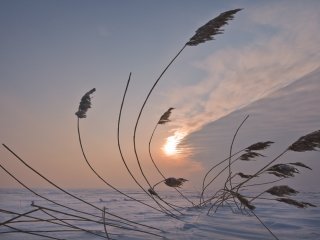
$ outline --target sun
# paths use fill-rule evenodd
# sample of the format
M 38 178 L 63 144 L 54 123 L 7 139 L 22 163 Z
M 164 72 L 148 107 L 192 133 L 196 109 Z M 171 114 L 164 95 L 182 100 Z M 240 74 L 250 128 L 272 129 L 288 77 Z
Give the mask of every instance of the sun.
M 177 149 L 176 148 L 178 143 L 175 138 L 174 136 L 169 136 L 171 137 L 168 137 L 164 146 L 163 149 L 167 156 L 168 155 L 173 155 L 177 153 Z
M 177 148 L 178 145 L 185 136 L 186 134 L 182 132 L 178 131 L 173 134 L 175 135 L 170 136 L 166 139 L 166 143 L 164 144 L 163 148 L 162 148 L 165 154 L 169 156 L 175 155 L 180 152 L 179 151 Z

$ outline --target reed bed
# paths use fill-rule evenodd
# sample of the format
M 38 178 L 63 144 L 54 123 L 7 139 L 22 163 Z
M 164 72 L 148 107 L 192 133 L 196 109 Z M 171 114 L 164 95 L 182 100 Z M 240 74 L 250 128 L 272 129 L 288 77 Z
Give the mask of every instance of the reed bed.
M 299 201 L 292 198 L 300 192 L 287 185 L 274 185 L 285 179 L 292 178 L 299 173 L 301 168 L 312 170 L 309 166 L 301 162 L 292 162 L 284 163 L 279 161 L 287 152 L 301 152 L 314 151 L 320 148 L 320 129 L 301 137 L 285 149 L 276 157 L 266 161 L 265 165 L 254 173 L 240 172 L 234 172 L 233 167 L 235 162 L 248 162 L 254 165 L 254 160 L 260 157 L 267 158 L 262 152 L 272 146 L 273 142 L 268 140 L 255 143 L 243 149 L 234 152 L 233 145 L 241 128 L 249 116 L 245 117 L 234 134 L 231 142 L 228 157 L 215 164 L 204 174 L 198 203 L 193 202 L 183 191 L 183 186 L 188 180 L 180 176 L 168 176 L 160 169 L 155 158 L 152 154 L 152 141 L 159 125 L 164 125 L 170 121 L 170 117 L 174 108 L 170 107 L 167 111 L 162 114 L 156 123 L 148 144 L 149 156 L 154 167 L 160 178 L 158 182 L 154 183 L 148 178 L 144 171 L 143 163 L 137 150 L 136 134 L 138 130 L 139 122 L 149 98 L 159 81 L 173 63 L 187 47 L 195 46 L 214 39 L 218 35 L 223 33 L 222 27 L 228 24 L 241 9 L 234 9 L 221 14 L 198 29 L 195 33 L 182 47 L 160 74 L 149 91 L 138 113 L 134 128 L 133 143 L 133 155 L 139 168 L 140 173 L 134 173 L 129 167 L 123 154 L 120 136 L 122 113 L 131 78 L 131 72 L 127 81 L 120 108 L 117 126 L 117 137 L 118 149 L 124 166 L 133 181 L 153 203 L 147 203 L 136 198 L 114 186 L 98 173 L 87 156 L 81 134 L 80 122 L 87 117 L 88 111 L 92 106 L 91 97 L 96 91 L 95 87 L 82 96 L 76 115 L 76 122 L 79 145 L 84 161 L 95 176 L 109 188 L 131 200 L 158 214 L 162 214 L 176 221 L 183 221 L 183 210 L 187 208 L 196 208 L 200 211 L 206 209 L 207 215 L 212 216 L 223 206 L 228 206 L 232 212 L 237 211 L 245 215 L 254 216 L 270 234 L 275 239 L 279 239 L 276 235 L 260 218 L 255 212 L 259 205 L 259 199 L 277 202 L 299 208 L 316 207 L 313 203 Z M 153 239 L 164 238 L 163 234 L 165 230 L 130 220 L 130 216 L 120 216 L 109 211 L 106 207 L 101 208 L 70 192 L 45 176 L 29 164 L 9 146 L 2 144 L 5 149 L 13 155 L 20 164 L 45 181 L 52 187 L 69 197 L 88 206 L 93 211 L 83 211 L 72 206 L 63 204 L 40 193 L 23 182 L 16 173 L 9 171 L 2 162 L 0 167 L 6 174 L 37 197 L 46 203 L 42 205 L 31 203 L 32 210 L 24 212 L 18 212 L 0 209 L 1 214 L 8 216 L 6 220 L 0 223 L 1 229 L 0 235 L 6 233 L 20 233 L 37 236 L 46 239 L 64 239 L 63 234 L 67 232 L 83 232 L 104 239 L 121 239 L 119 235 L 113 233 L 111 229 L 118 229 L 128 236 L 135 233 L 144 234 Z M 178 206 L 163 198 L 162 193 L 157 187 L 160 183 L 175 190 L 179 196 L 186 200 L 184 206 Z M 225 176 L 223 187 L 215 191 L 210 190 L 210 186 L 214 185 L 220 176 Z M 90 223 L 101 227 L 101 231 L 97 232 L 80 226 L 76 223 Z M 255 195 L 247 195 L 248 189 L 260 185 L 264 190 Z M 30 223 L 30 230 L 20 229 L 16 223 Z M 273 180 L 256 183 L 257 179 L 265 176 L 272 176 Z M 144 182 L 138 181 L 138 175 L 142 176 Z M 37 224 L 41 224 L 41 229 L 37 228 Z M 223 169 L 216 171 L 219 167 Z M 57 210 L 58 207 L 64 211 Z M 38 213 L 37 217 L 33 213 Z

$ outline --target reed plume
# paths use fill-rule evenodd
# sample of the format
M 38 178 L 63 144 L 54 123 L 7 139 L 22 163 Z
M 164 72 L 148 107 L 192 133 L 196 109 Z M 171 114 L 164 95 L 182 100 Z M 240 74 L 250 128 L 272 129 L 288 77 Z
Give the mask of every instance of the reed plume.
M 289 150 L 298 152 L 313 151 L 314 151 L 320 148 L 320 130 L 318 130 L 301 137 L 288 148 Z
M 92 172 L 105 184 L 117 192 L 130 199 L 140 203 L 159 212 L 164 213 L 166 212 L 151 205 L 133 197 L 125 193 L 114 186 L 107 181 L 97 172 L 89 161 L 89 160 L 86 155 L 85 152 L 82 141 L 80 127 L 80 117 L 76 114 L 78 116 L 77 121 L 77 127 L 78 139 L 83 157 L 86 163 Z M 89 107 L 90 109 L 91 105 L 91 99 L 90 95 L 94 92 L 95 92 L 95 88 L 93 88 L 93 89 L 87 92 L 81 99 L 80 105 L 79 108 L 81 111 L 79 110 L 80 114 L 79 115 L 86 117 L 86 113 Z M 128 83 L 129 83 L 131 75 L 131 73 L 130 72 Z M 158 207 L 162 208 L 162 205 Z M 154 201 L 158 204 L 159 206 L 158 202 Z M 169 211 L 169 215 L 171 214 Z M 143 190 L 142 186 L 141 187 Z
M 253 151 L 264 150 L 270 146 L 270 145 L 274 143 L 275 142 L 269 141 L 265 141 L 267 142 L 258 142 L 254 144 L 253 144 L 246 148 L 246 151 Z
M 160 121 L 159 119 L 158 124 L 164 124 L 170 121 L 169 118 L 171 114 L 171 111 L 175 108 L 170 108 L 160 117 Z
M 276 186 L 272 187 L 265 191 L 266 192 L 272 195 L 278 196 L 279 197 L 283 197 L 285 195 L 293 195 L 299 193 L 299 192 L 290 187 L 286 185 L 279 185 L 281 186 Z
M 84 95 L 81 99 L 78 110 L 75 114 L 78 118 L 86 118 L 86 114 L 89 108 L 91 108 L 91 94 L 93 94 L 96 90 L 97 89 L 93 88 Z
M 165 180 L 164 182 L 167 186 L 177 188 L 182 186 L 184 182 L 189 181 L 183 178 L 178 178 L 170 177 L 166 179 Z
M 250 161 L 252 159 L 256 157 L 261 157 L 259 156 L 265 157 L 265 156 L 259 153 L 251 151 L 250 151 L 248 152 L 247 152 L 243 154 L 240 156 L 240 160 L 246 161 Z
M 250 202 L 242 195 L 241 194 L 236 192 L 232 192 L 232 195 L 236 197 L 240 202 L 240 203 L 246 207 L 251 210 L 254 210 L 256 207 L 254 205 L 250 204 Z
M 289 198 L 277 198 L 276 200 L 280 202 L 283 202 L 287 204 L 295 206 L 299 208 L 307 208 L 308 206 L 315 207 L 316 207 L 316 205 L 306 202 L 299 201 Z
M 171 107 L 166 111 L 166 112 L 162 114 L 159 120 L 155 125 L 154 129 L 151 135 L 148 146 L 149 155 L 152 162 L 156 169 L 163 179 L 165 182 L 166 178 L 165 175 L 163 173 L 157 165 L 152 155 L 151 148 L 151 143 L 158 126 L 161 125 L 163 125 L 169 122 L 170 120 L 169 118 L 173 109 L 176 109 Z M 174 188 L 183 198 L 194 206 L 194 203 L 179 190 L 176 188 Z M 153 190 L 153 188 L 149 188 L 148 191 L 153 195 L 155 195 L 152 191 L 150 192 L 149 190 Z M 158 193 L 157 196 L 159 196 Z
M 185 44 L 191 46 L 195 46 L 201 43 L 203 43 L 207 41 L 214 40 L 214 36 L 220 34 L 221 34 L 225 31 L 221 28 L 225 25 L 229 23 L 227 22 L 233 19 L 234 19 L 234 14 L 243 9 L 233 9 L 235 10 L 231 10 L 221 13 L 221 14 L 204 25 L 197 30 L 196 29 L 196 34 L 190 38 L 190 40 Z
M 148 100 L 156 86 L 164 74 L 183 51 L 187 46 L 194 46 L 206 41 L 212 40 L 214 35 L 221 34 L 223 33 L 222 26 L 226 25 L 228 21 L 233 19 L 234 14 L 242 9 L 235 9 L 223 13 L 214 19 L 213 19 L 203 26 L 199 28 L 194 36 L 190 38 L 190 39 L 178 52 L 160 74 L 149 91 L 141 107 L 137 118 L 135 124 L 133 136 L 133 144 L 135 157 L 139 168 L 142 175 L 149 187 L 152 188 L 152 187 L 142 168 L 142 167 L 137 150 L 136 143 L 136 136 L 138 125 L 144 109 Z
M 300 162 L 296 162 L 294 163 L 290 163 L 288 164 L 293 165 L 305 168 L 312 170 L 313 169 L 308 166 Z
M 238 175 L 242 178 L 250 178 L 253 176 L 251 175 L 245 174 L 241 172 L 239 172 Z
M 288 177 L 293 177 L 295 173 L 299 173 L 298 169 L 288 164 L 275 164 L 267 169 L 266 171 L 272 173 L 277 173 L 281 175 L 281 176 Z

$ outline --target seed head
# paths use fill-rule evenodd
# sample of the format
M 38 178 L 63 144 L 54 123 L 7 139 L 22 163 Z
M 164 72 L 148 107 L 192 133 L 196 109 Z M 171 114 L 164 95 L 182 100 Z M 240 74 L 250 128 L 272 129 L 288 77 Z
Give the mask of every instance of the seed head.
M 153 195 L 158 196 L 158 195 L 153 188 L 149 188 L 148 191 L 151 195 Z
M 301 167 L 307 168 L 311 170 L 313 169 L 308 166 L 300 162 L 296 162 L 294 163 L 289 163 L 289 164 Z
M 311 133 L 301 137 L 295 142 L 290 146 L 289 146 L 288 150 L 299 152 L 301 152 L 317 150 L 317 148 L 320 148 L 320 130 L 318 130 Z
M 258 157 L 260 156 L 265 157 L 265 156 L 259 153 L 251 151 L 250 151 L 246 153 L 245 153 L 240 156 L 240 160 L 247 161 L 249 161 L 253 158 Z
M 268 193 L 276 196 L 283 197 L 285 195 L 290 195 L 298 193 L 299 192 L 285 185 L 280 185 L 282 186 L 275 186 L 271 188 L 266 191 Z
M 293 205 L 299 208 L 305 208 L 309 206 L 316 207 L 316 206 L 310 203 L 306 202 L 301 202 L 288 198 L 279 198 L 275 200 L 277 200 L 277 201 L 286 203 L 290 205 Z
M 255 206 L 250 204 L 250 203 L 245 197 L 238 193 L 234 192 L 232 192 L 235 197 L 237 197 L 237 198 L 241 203 L 243 205 L 249 209 L 252 210 L 256 209 L 255 208 Z
M 160 121 L 159 119 L 158 124 L 164 124 L 170 121 L 169 118 L 171 114 L 171 111 L 175 108 L 170 108 L 160 117 Z
M 276 164 L 265 170 L 268 172 L 277 176 L 286 177 L 294 177 L 294 173 L 299 173 L 299 171 L 294 167 L 288 164 Z
M 246 147 L 246 151 L 251 151 L 255 150 L 255 151 L 259 150 L 263 150 L 267 148 L 272 144 L 275 143 L 271 141 L 267 141 L 265 142 L 259 142 L 252 145 L 247 148 Z
M 190 40 L 185 44 L 191 46 L 195 46 L 199 44 L 210 40 L 214 40 L 214 35 L 222 34 L 224 30 L 221 28 L 225 25 L 228 24 L 228 21 L 233 19 L 234 18 L 234 14 L 243 9 L 236 9 L 228 11 L 221 13 L 221 14 L 204 25 L 197 30 L 196 29 L 196 34 L 190 38 Z
M 165 182 L 164 182 L 167 186 L 172 187 L 178 187 L 182 186 L 184 182 L 189 181 L 183 178 L 177 178 L 179 179 L 172 177 L 169 178 L 165 179 Z
M 253 177 L 253 175 L 248 175 L 241 172 L 239 172 L 238 175 L 242 178 L 248 178 L 246 179 Z
M 91 96 L 89 96 L 97 90 L 94 88 L 89 91 L 82 97 L 80 102 L 78 111 L 74 114 L 79 118 L 86 118 L 86 113 L 89 108 L 91 108 Z

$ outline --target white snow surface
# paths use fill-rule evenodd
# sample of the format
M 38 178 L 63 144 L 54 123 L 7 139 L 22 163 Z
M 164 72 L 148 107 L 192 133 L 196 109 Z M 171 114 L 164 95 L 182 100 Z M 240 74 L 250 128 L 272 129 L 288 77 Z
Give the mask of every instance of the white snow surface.
M 208 207 L 204 208 L 191 207 L 186 201 L 174 192 L 170 191 L 161 193 L 165 200 L 180 206 L 189 206 L 182 209 L 177 220 L 143 205 L 113 191 L 98 189 L 72 189 L 68 191 L 99 208 L 106 207 L 107 212 L 139 223 L 158 228 L 163 231 L 151 229 L 141 226 L 138 229 L 154 233 L 162 237 L 106 225 L 107 230 L 111 239 L 127 240 L 150 239 L 163 239 L 182 240 L 205 239 L 220 240 L 225 239 L 232 240 L 275 239 L 254 216 L 245 215 L 238 211 L 232 212 L 229 207 L 221 207 L 213 216 L 207 216 Z M 54 204 L 38 197 L 24 189 L 0 189 L 0 221 L 4 222 L 16 216 L 3 211 L 4 210 L 19 213 L 25 213 L 36 208 L 31 206 L 32 202 L 36 205 L 75 215 L 97 220 L 97 222 L 80 221 L 68 216 L 49 211 L 46 211 L 56 217 L 65 218 L 64 222 L 54 221 L 63 224 L 69 223 L 91 232 L 77 231 L 63 231 L 71 228 L 46 222 L 31 221 L 29 217 L 21 217 L 6 225 L 0 226 L 0 240 L 31 240 L 50 239 L 43 236 L 37 236 L 25 233 L 19 233 L 7 226 L 26 231 L 39 231 L 34 233 L 55 237 L 56 239 L 81 240 L 91 240 L 106 239 L 105 231 L 101 222 L 101 211 L 94 208 L 57 190 L 43 189 L 36 189 L 35 191 L 51 200 L 78 210 L 98 216 L 94 217 L 75 212 Z M 255 213 L 272 232 L 281 240 L 320 239 L 320 207 L 311 207 L 302 209 L 275 201 L 260 200 L 255 203 L 256 208 Z M 308 202 L 320 206 L 320 192 L 305 192 L 293 197 L 298 200 Z M 126 193 L 156 207 L 142 191 L 127 190 Z M 43 212 L 37 211 L 28 215 L 46 219 L 53 218 Z M 196 204 L 199 194 L 191 191 L 183 191 Z M 106 215 L 106 223 L 112 223 L 119 219 Z M 55 232 L 39 232 L 52 230 Z

